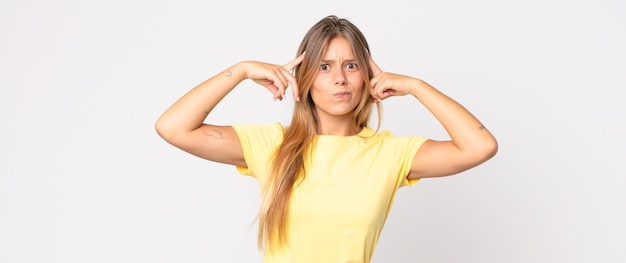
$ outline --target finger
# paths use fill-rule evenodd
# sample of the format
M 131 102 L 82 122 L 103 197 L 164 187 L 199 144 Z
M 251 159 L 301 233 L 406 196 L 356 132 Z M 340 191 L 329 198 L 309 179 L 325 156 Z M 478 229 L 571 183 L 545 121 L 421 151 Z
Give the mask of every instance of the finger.
M 373 60 L 371 56 L 371 54 L 369 54 L 369 64 L 373 72 L 372 72 L 374 76 L 375 76 L 382 72 L 382 70 L 378 66 Z
M 277 83 L 270 81 L 272 80 L 268 80 L 267 83 L 258 83 L 260 84 L 273 94 L 273 100 L 275 100 L 279 98 L 281 93 L 280 88 L 275 84 Z
M 280 88 L 274 83 L 273 83 L 271 84 L 270 85 L 273 90 L 274 90 L 273 95 L 273 99 L 276 100 L 282 100 L 282 92 Z
M 382 99 L 385 99 L 389 97 L 394 96 L 397 94 L 397 91 L 393 89 L 387 89 L 382 92 Z
M 291 85 L 294 98 L 295 101 L 299 101 L 299 90 L 297 82 L 297 79 L 291 74 L 287 72 L 288 73 L 284 76 L 286 77 L 289 84 Z
M 297 57 L 293 60 L 282 66 L 288 71 L 290 71 L 295 67 L 301 63 L 304 57 L 305 53 L 303 52 L 302 54 Z
M 273 94 L 273 100 L 275 100 L 280 97 L 280 90 L 273 82 L 269 81 L 265 83 L 258 82 L 262 85 L 262 86 L 266 88 L 269 92 Z
M 294 100 L 299 101 L 299 91 L 298 87 L 297 80 L 293 75 L 284 68 L 280 68 L 280 72 L 277 74 L 277 78 L 273 82 L 273 84 L 276 88 L 275 94 L 278 99 L 282 100 L 286 94 L 287 88 L 291 85 L 293 92 Z
M 382 92 L 378 91 L 380 90 L 374 89 L 371 92 L 372 96 L 378 100 L 383 100 L 384 98 Z
M 274 81 L 274 85 L 276 85 L 278 89 L 277 94 L 278 98 L 283 99 L 286 93 L 286 91 L 289 85 L 292 81 L 293 77 L 290 73 L 280 66 L 276 68 L 278 72 L 275 72 L 276 77 Z
M 377 88 L 379 85 L 381 75 L 376 75 L 378 76 L 374 76 L 370 81 L 370 87 L 369 91 L 372 96 L 377 100 L 380 100 L 380 96 L 377 93 Z
M 283 66 L 283 67 L 287 72 L 287 74 L 282 74 L 287 78 L 287 82 L 291 84 L 294 98 L 295 101 L 299 101 L 299 89 L 297 83 L 297 81 L 289 71 L 290 71 L 302 62 L 304 58 L 305 52 L 302 53 L 302 54 L 293 60 Z
M 376 93 L 374 89 L 370 89 L 370 94 L 372 98 L 372 102 L 378 102 L 382 100 Z
M 288 83 L 288 79 L 285 75 L 285 71 L 286 72 L 282 67 L 278 66 L 273 73 L 274 77 L 273 78 L 274 84 L 280 89 L 281 89 L 283 95 L 287 88 L 289 81 Z
M 387 91 L 389 91 L 388 85 L 385 78 L 385 74 L 383 74 L 373 77 L 370 83 L 371 86 L 370 91 L 373 97 L 381 101 L 388 97 L 389 95 Z
M 277 66 L 273 69 L 269 69 L 266 76 L 255 82 L 260 84 L 270 91 L 273 95 L 274 100 L 281 98 L 287 85 L 287 81 L 282 74 L 280 66 Z
M 271 85 L 275 87 L 274 96 L 275 101 L 277 99 L 282 100 L 284 96 L 285 92 L 285 89 L 280 86 L 282 85 L 280 85 L 275 82 L 271 84 Z

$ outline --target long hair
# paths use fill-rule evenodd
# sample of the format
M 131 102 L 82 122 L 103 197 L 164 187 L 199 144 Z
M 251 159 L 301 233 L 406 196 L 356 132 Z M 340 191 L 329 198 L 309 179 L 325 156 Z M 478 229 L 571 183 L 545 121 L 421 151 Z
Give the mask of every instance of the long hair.
M 305 35 L 298 50 L 297 55 L 305 53 L 302 63 L 294 68 L 294 73 L 299 87 L 300 101 L 295 103 L 293 116 L 290 124 L 286 129 L 283 141 L 275 151 L 271 168 L 266 184 L 262 186 L 262 201 L 259 213 L 259 224 L 258 241 L 259 249 L 268 246 L 271 251 L 286 243 L 287 232 L 289 199 L 296 182 L 304 178 L 305 172 L 305 165 L 315 138 L 319 124 L 314 102 L 310 95 L 310 88 L 319 69 L 319 65 L 331 39 L 338 37 L 344 37 L 351 44 L 355 58 L 364 81 L 362 96 L 359 103 L 353 111 L 353 127 L 366 128 L 370 115 L 372 98 L 367 88 L 372 77 L 372 72 L 368 62 L 369 58 L 369 47 L 365 38 L 361 31 L 348 20 L 331 15 L 322 19 L 311 28 Z M 380 119 L 380 105 L 378 111 Z

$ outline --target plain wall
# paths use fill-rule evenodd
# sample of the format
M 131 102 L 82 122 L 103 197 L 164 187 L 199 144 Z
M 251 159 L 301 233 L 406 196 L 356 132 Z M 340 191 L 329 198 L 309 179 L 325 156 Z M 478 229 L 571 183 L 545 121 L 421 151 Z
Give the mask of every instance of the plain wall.
M 626 22 L 624 1 L 457 1 L 256 1 L 7 1 L 0 2 L 0 234 L 0 262 L 260 262 L 254 220 L 259 201 L 257 181 L 239 175 L 233 167 L 202 160 L 172 147 L 158 137 L 152 126 L 160 114 L 186 91 L 229 66 L 245 59 L 282 64 L 292 59 L 305 31 L 321 18 L 332 13 L 349 19 L 366 33 L 374 58 L 383 70 L 422 78 L 467 107 L 495 134 L 501 146 L 497 155 L 486 163 L 456 176 L 423 180 L 414 187 L 400 189 L 372 262 L 626 262 L 626 181 L 623 165 L 626 154 L 626 80 Z M 288 122 L 292 101 L 273 102 L 269 93 L 251 81 L 245 81 L 220 104 L 209 119 L 217 124 Z M 419 135 L 446 140 L 445 131 L 416 99 L 401 97 L 384 101 L 383 127 L 399 135 Z

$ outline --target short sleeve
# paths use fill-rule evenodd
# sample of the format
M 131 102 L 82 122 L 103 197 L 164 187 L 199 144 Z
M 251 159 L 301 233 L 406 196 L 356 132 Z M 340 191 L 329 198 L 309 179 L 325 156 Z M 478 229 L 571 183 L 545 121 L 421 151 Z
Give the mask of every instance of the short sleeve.
M 402 149 L 401 151 L 402 155 L 400 160 L 402 160 L 401 166 L 401 171 L 398 176 L 398 188 L 406 186 L 412 186 L 416 184 L 420 179 L 414 179 L 408 180 L 407 176 L 411 169 L 413 161 L 417 152 L 423 143 L 428 139 L 423 137 L 411 136 L 406 137 L 398 137 L 398 146 Z
M 237 170 L 240 174 L 252 176 L 258 179 L 264 179 L 271 163 L 273 153 L 276 148 L 282 141 L 284 137 L 284 127 L 279 123 L 274 123 L 265 125 L 251 124 L 238 124 L 232 126 L 237 134 L 241 144 L 247 166 L 247 167 L 236 166 Z

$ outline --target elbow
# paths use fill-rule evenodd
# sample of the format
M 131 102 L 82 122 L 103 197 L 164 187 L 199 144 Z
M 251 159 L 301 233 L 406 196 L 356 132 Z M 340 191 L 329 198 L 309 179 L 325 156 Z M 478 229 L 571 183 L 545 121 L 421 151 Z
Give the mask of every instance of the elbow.
M 496 139 L 492 137 L 491 138 L 482 142 L 480 148 L 479 146 L 478 155 L 482 157 L 481 158 L 483 162 L 488 160 L 495 156 L 498 150 L 498 143 Z
M 174 132 L 172 131 L 171 126 L 166 124 L 162 119 L 158 119 L 154 125 L 154 128 L 158 135 L 168 142 L 171 142 L 174 136 Z
M 489 146 L 488 147 L 488 159 L 493 158 L 491 157 L 495 156 L 498 151 L 498 143 L 496 139 L 494 137 L 490 142 Z
M 483 139 L 474 141 L 471 145 L 472 146 L 468 145 L 465 149 L 465 155 L 472 167 L 476 166 L 492 158 L 497 153 L 498 149 L 498 144 L 495 138 L 491 137 Z

